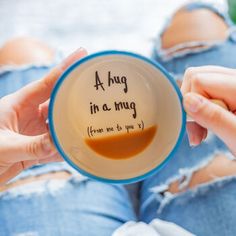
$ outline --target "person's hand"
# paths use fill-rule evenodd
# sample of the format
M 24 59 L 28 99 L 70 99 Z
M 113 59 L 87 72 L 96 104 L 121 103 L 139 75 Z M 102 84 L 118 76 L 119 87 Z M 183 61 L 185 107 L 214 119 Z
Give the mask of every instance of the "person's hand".
M 190 145 L 195 146 L 200 144 L 207 136 L 207 129 L 213 131 L 218 137 L 222 139 L 232 152 L 236 156 L 236 70 L 232 69 L 214 66 L 205 66 L 186 69 L 181 90 L 184 98 L 183 101 L 185 109 L 188 115 L 194 119 L 196 123 L 189 122 L 187 125 L 187 129 Z M 227 105 L 228 111 L 210 101 L 212 99 L 220 100 Z
M 67 58 L 59 65 L 53 69 L 52 69 L 50 73 L 42 79 L 29 84 L 16 92 L 6 96 L 0 99 L 0 184 L 5 183 L 23 170 L 37 164 L 62 160 L 53 145 L 47 127 L 46 122 L 48 111 L 48 100 L 55 83 L 64 70 L 75 61 L 86 55 L 86 51 L 81 48 L 76 51 Z

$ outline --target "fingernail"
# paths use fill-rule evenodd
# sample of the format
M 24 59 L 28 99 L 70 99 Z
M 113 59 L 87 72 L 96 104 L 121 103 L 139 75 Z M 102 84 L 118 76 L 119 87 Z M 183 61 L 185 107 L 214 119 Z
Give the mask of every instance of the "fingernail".
M 80 52 L 85 52 L 86 50 L 82 47 L 80 47 L 77 49 L 68 56 L 69 57 Z
M 194 141 L 194 135 L 193 137 L 192 133 L 188 133 L 188 136 L 189 144 L 191 147 L 195 147 L 196 145 Z
M 83 47 L 81 47 L 79 48 L 72 53 L 68 56 L 61 62 L 60 66 L 63 70 L 67 68 L 69 64 L 71 64 L 73 60 L 74 56 L 80 53 L 84 52 L 84 55 L 80 55 L 82 56 L 81 57 L 85 56 L 85 55 L 87 52 Z
M 205 132 L 203 138 L 202 142 L 203 141 L 205 141 L 207 137 L 207 132 Z
M 192 94 L 188 94 L 184 96 L 184 106 L 187 112 L 188 111 L 192 113 L 196 113 L 199 109 L 203 101 L 200 97 L 196 95 L 191 93 Z

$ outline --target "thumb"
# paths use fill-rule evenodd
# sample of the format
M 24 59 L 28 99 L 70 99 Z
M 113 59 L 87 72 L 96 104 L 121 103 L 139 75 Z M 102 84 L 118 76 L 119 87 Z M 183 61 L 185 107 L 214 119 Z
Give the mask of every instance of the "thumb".
M 191 116 L 197 123 L 206 128 L 211 130 L 225 142 L 232 151 L 236 154 L 236 150 L 235 146 L 236 140 L 236 116 L 232 113 L 213 103 L 207 99 L 202 96 L 195 93 L 187 93 L 184 97 L 184 105 L 185 109 L 189 116 Z
M 5 145 L 5 155 L 7 159 L 7 162 L 13 163 L 21 161 L 31 160 L 35 160 L 44 159 L 56 153 L 56 150 L 51 140 L 49 133 L 44 133 L 44 134 L 36 136 L 29 136 L 17 134 L 17 138 L 16 136 L 12 141 L 11 144 Z

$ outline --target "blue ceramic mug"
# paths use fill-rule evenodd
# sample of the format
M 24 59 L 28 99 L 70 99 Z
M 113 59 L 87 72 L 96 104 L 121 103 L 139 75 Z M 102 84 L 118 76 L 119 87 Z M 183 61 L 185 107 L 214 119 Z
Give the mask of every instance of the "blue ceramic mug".
M 145 178 L 159 170 L 172 157 L 184 134 L 186 121 L 186 116 L 182 104 L 181 92 L 171 76 L 165 69 L 155 62 L 135 53 L 120 51 L 105 51 L 90 55 L 78 61 L 69 67 L 58 80 L 52 92 L 49 108 L 49 126 L 53 141 L 62 157 L 73 167 L 81 173 L 94 179 L 112 183 L 129 183 L 138 181 Z

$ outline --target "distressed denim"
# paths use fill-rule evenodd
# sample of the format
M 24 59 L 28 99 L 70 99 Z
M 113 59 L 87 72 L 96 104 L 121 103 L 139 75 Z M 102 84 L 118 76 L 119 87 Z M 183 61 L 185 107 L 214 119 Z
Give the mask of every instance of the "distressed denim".
M 17 236 L 53 236 L 66 235 L 75 236 L 80 235 L 82 236 L 87 235 L 91 236 L 104 235 L 111 235 L 113 231 L 127 221 L 136 219 L 127 191 L 121 186 L 115 186 L 89 180 L 85 178 L 81 178 L 75 174 L 68 180 L 52 180 L 36 182 L 25 186 L 17 187 L 4 193 L 0 197 L 0 236 L 8 236 L 12 235 Z M 63 165 L 60 170 L 64 170 Z M 53 171 L 53 167 L 48 170 Z
M 169 184 L 178 179 L 180 189 L 187 186 L 193 173 L 206 165 L 219 153 L 224 153 L 229 159 L 235 159 L 228 151 L 224 143 L 211 133 L 206 141 L 197 147 L 191 148 L 188 143 L 186 134 L 173 159 L 158 173 L 142 182 L 140 201 L 140 220 L 148 223 L 156 218 L 176 223 L 193 233 L 197 235 L 204 236 L 223 235 L 232 236 L 236 234 L 236 224 L 233 222 L 236 217 L 236 211 L 234 210 L 236 206 L 235 196 L 236 192 L 236 177 L 232 176 L 221 178 L 216 178 L 215 180 L 205 184 L 201 184 L 194 188 L 180 193 L 172 194 L 167 191 Z M 220 12 L 210 5 L 202 3 L 190 3 L 184 7 L 189 11 L 204 8 L 211 10 L 224 20 L 229 27 L 229 34 L 227 40 L 220 42 L 197 42 L 181 44 L 167 50 L 161 49 L 161 37 L 169 23 L 167 23 L 162 32 L 158 37 L 154 48 L 153 59 L 157 61 L 161 64 L 177 79 L 182 78 L 186 68 L 194 66 L 215 65 L 236 68 L 236 62 L 235 58 L 236 50 L 236 40 L 235 28 L 228 16 Z M 190 46 L 207 46 L 203 49 L 189 49 Z M 168 52 L 172 52 L 170 57 Z M 180 53 L 179 49 L 182 49 Z
M 131 199 L 126 187 L 122 185 L 111 185 L 93 181 L 81 176 L 65 163 L 57 163 L 34 167 L 21 173 L 16 179 L 23 179 L 29 176 L 37 176 L 45 173 L 61 171 L 66 171 L 72 174 L 69 180 L 46 180 L 15 187 L 0 194 L 0 235 L 29 236 L 53 235 L 88 236 L 101 236 L 111 235 L 115 231 L 114 236 L 131 235 L 160 236 L 172 234 L 161 234 L 157 219 L 172 222 L 199 236 L 232 236 L 236 234 L 236 226 L 235 222 L 236 216 L 236 202 L 235 198 L 236 192 L 236 177 L 231 176 L 215 180 L 180 193 L 172 194 L 168 191 L 169 184 L 178 179 L 181 188 L 187 186 L 193 173 L 209 163 L 217 153 L 223 153 L 229 158 L 233 159 L 226 146 L 211 133 L 206 141 L 196 148 L 189 147 L 186 134 L 174 157 L 163 169 L 151 177 L 141 182 L 130 186 L 135 190 L 131 193 L 138 198 L 138 209 L 134 209 Z M 186 68 L 190 66 L 197 66 L 212 64 L 230 67 L 236 67 L 235 55 L 236 51 L 233 27 L 228 17 L 207 4 L 194 4 L 185 6 L 189 11 L 199 8 L 206 8 L 215 12 L 227 22 L 231 29 L 227 40 L 223 42 L 215 42 L 206 49 L 197 51 L 187 50 L 182 53 L 174 53 L 172 57 L 166 57 L 167 53 L 161 49 L 160 37 L 158 37 L 153 56 L 160 63 L 175 77 L 182 76 Z M 30 67 L 19 70 L 9 70 L 0 74 L 0 97 L 18 89 L 29 82 L 39 78 L 48 72 L 49 67 L 45 66 Z M 205 45 L 204 42 L 195 42 L 195 45 Z M 187 45 L 179 45 L 179 48 L 183 48 Z
M 31 176 L 39 176 L 46 173 L 64 171 L 73 174 L 69 180 L 57 180 L 39 181 L 29 184 L 17 187 L 4 192 L 0 193 L 0 236 L 48 236 L 61 235 L 69 236 L 86 235 L 90 236 L 107 235 L 111 235 L 113 231 L 129 220 L 136 221 L 137 219 L 128 193 L 124 186 L 114 185 L 110 185 L 103 183 L 89 180 L 79 174 L 66 163 L 64 162 L 36 166 L 24 171 L 18 176 L 14 178 L 11 182 Z M 46 75 L 52 66 L 45 65 L 18 67 L 0 68 L 0 98 L 19 89 L 29 83 L 41 78 Z
M 225 21 L 229 28 L 228 31 L 228 36 L 227 40 L 221 41 L 217 40 L 213 41 L 199 41 L 191 42 L 180 44 L 168 49 L 162 49 L 161 38 L 163 33 L 170 23 L 170 19 L 160 34 L 157 38 L 155 43 L 152 58 L 162 64 L 165 68 L 175 76 L 181 76 L 185 70 L 189 67 L 199 66 L 206 65 L 215 65 L 236 68 L 235 52 L 236 54 L 236 28 L 232 21 L 230 20 L 229 16 L 221 12 L 210 5 L 202 3 L 192 3 L 185 6 L 188 11 L 194 11 L 195 9 L 204 8 L 208 9 L 214 12 Z M 197 46 L 203 47 L 205 49 L 197 48 Z M 191 47 L 196 47 L 192 49 Z

